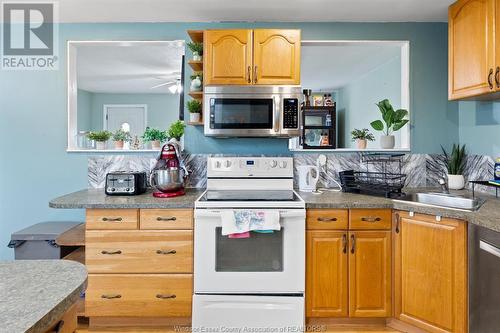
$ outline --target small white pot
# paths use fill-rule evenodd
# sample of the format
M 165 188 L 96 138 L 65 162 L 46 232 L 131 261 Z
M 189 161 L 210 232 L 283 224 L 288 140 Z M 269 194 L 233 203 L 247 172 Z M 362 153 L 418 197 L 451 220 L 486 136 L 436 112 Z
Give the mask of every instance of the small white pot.
M 460 190 L 464 188 L 465 186 L 465 180 L 463 175 L 452 175 L 448 174 L 447 176 L 448 178 L 448 185 L 449 189 L 456 190 Z
M 195 123 L 200 122 L 200 113 L 190 113 L 190 122 L 191 122 Z
M 153 150 L 159 150 L 161 148 L 161 144 L 159 140 L 154 140 L 156 141 L 151 141 L 151 145 Z
M 367 145 L 367 140 L 365 139 L 357 139 L 356 142 L 356 148 L 359 149 L 366 149 Z
M 192 60 L 195 61 L 202 61 L 202 56 L 200 56 L 198 52 L 193 52 Z
M 191 91 L 201 91 L 202 89 L 202 82 L 199 76 L 196 77 L 196 78 L 191 81 L 190 88 Z
M 107 142 L 105 141 L 96 141 L 96 149 L 99 150 L 106 150 L 107 148 Z
M 395 146 L 395 139 L 394 135 L 382 135 L 380 138 L 380 145 L 382 149 L 393 149 Z

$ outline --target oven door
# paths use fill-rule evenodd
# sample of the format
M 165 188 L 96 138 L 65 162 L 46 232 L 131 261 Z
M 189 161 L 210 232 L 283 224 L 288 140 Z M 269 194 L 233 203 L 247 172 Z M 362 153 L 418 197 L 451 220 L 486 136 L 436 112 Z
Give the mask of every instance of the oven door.
M 214 136 L 241 136 L 245 137 L 272 136 L 279 135 L 279 101 L 274 95 L 264 95 L 234 94 L 228 95 L 221 94 L 217 95 L 209 95 L 205 101 L 205 105 L 208 105 L 208 116 L 205 117 L 205 135 Z
M 194 269 L 194 293 L 225 294 L 300 294 L 304 293 L 305 277 L 305 209 L 292 209 L 280 210 L 280 218 L 281 230 L 269 234 L 251 233 L 251 238 L 241 239 L 232 239 L 221 235 L 221 210 L 203 209 L 195 210 Z

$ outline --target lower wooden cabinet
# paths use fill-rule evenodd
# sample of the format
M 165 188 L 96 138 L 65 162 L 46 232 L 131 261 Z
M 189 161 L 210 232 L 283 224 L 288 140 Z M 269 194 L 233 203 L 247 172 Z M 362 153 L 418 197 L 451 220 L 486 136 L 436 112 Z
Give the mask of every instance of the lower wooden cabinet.
M 192 280 L 192 274 L 90 274 L 88 278 L 88 289 L 86 295 L 86 315 L 90 317 L 162 317 L 190 317 L 193 291 Z
M 348 266 L 347 243 L 347 231 L 307 231 L 307 260 L 306 293 L 306 317 L 348 317 Z
M 420 328 L 428 332 L 442 333 L 449 332 L 467 332 L 467 249 L 466 244 L 467 234 L 466 223 L 463 221 L 418 214 L 411 216 L 406 212 L 396 212 L 395 239 L 395 317 L 402 321 Z
M 391 231 L 351 231 L 349 234 L 349 317 L 390 317 L 392 312 L 391 304 L 392 296 L 391 271 Z

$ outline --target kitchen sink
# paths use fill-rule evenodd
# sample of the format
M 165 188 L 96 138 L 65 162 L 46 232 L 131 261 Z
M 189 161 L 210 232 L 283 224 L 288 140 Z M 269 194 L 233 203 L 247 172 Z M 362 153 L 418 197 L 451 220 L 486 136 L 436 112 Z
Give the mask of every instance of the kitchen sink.
M 448 208 L 459 209 L 463 210 L 474 211 L 478 210 L 485 201 L 484 199 L 478 198 L 469 198 L 469 197 L 451 194 L 432 192 L 426 193 L 416 193 L 408 194 L 403 198 L 397 199 L 396 201 L 412 202 L 432 206 L 436 206 Z

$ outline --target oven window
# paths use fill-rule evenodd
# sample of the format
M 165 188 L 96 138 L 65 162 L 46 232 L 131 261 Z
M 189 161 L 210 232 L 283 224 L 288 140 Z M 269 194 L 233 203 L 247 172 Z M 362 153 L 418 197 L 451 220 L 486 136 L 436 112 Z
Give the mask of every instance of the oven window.
M 273 129 L 273 99 L 238 99 L 216 98 L 211 100 L 211 127 L 217 129 Z
M 216 265 L 215 267 L 217 272 L 279 272 L 283 271 L 283 235 L 284 229 L 267 234 L 252 232 L 250 238 L 242 239 L 232 239 L 227 236 L 222 236 L 222 227 L 216 227 Z

